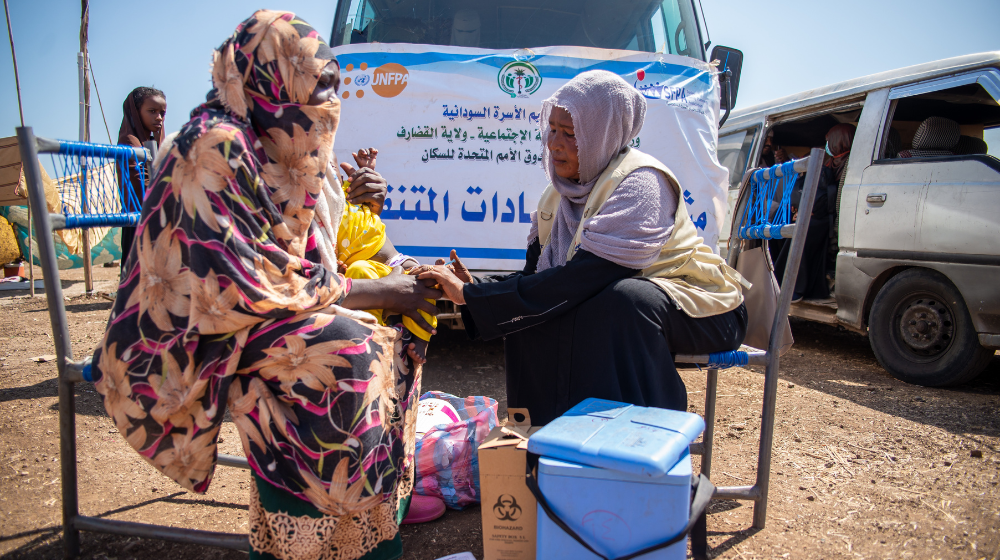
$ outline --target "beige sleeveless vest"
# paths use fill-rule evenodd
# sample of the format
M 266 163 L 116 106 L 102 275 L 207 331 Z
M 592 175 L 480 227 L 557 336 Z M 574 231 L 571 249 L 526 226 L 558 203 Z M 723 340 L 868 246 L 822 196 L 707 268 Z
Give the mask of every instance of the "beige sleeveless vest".
M 631 172 L 644 167 L 652 168 L 662 173 L 677 192 L 678 202 L 673 231 L 664 245 L 656 262 L 640 274 L 655 283 L 688 315 L 694 318 L 713 316 L 735 309 L 744 301 L 740 285 L 750 287 L 742 277 L 704 243 L 688 215 L 678 183 L 671 171 L 656 158 L 634 149 L 629 149 L 613 160 L 598 179 L 587 200 L 581 221 L 567 255 L 567 262 L 573 258 L 590 218 L 599 213 L 610 195 Z M 561 198 L 551 183 L 542 194 L 537 213 L 539 239 L 543 249 L 548 242 Z

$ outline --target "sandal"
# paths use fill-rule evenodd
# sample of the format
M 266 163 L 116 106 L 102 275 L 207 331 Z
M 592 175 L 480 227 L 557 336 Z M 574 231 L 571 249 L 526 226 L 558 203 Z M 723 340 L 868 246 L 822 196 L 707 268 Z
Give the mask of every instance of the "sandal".
M 411 496 L 408 513 L 401 524 L 415 524 L 428 522 L 439 518 L 444 515 L 446 508 L 445 504 L 441 499 L 436 497 L 419 495 L 414 493 Z

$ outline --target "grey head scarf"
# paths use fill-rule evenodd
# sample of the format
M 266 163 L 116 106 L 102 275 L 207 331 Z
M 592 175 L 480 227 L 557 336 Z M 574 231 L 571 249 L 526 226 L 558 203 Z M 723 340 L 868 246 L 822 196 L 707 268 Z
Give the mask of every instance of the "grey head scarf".
M 537 271 L 565 264 L 568 250 L 581 220 L 586 201 L 598 178 L 618 154 L 624 151 L 641 130 L 646 112 L 646 101 L 638 91 L 616 74 L 601 70 L 583 72 L 565 84 L 542 104 L 541 120 L 542 160 L 545 171 L 554 188 L 562 197 L 549 240 L 539 259 Z M 610 197 L 598 215 L 590 219 L 581 242 L 582 249 L 630 268 L 641 269 L 651 265 L 671 232 L 677 205 L 677 195 L 660 173 L 644 168 L 630 174 Z M 550 116 L 554 107 L 564 108 L 573 119 L 580 169 L 579 183 L 556 175 L 548 145 Z M 535 215 L 529 242 L 538 236 Z

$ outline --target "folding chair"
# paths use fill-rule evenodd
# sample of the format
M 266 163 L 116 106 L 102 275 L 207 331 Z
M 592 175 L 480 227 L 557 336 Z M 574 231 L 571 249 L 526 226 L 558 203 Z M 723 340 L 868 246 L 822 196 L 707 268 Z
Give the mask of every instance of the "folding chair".
M 150 165 L 153 156 L 147 149 L 35 138 L 31 127 L 17 127 L 17 133 L 31 209 L 35 217 L 35 229 L 57 359 L 60 433 L 60 452 L 65 558 L 76 558 L 79 553 L 79 531 L 84 530 L 213 546 L 249 551 L 249 535 L 204 531 L 122 521 L 79 515 L 76 448 L 74 383 L 91 381 L 91 356 L 74 362 L 71 346 L 52 233 L 59 229 L 130 226 L 138 224 L 142 201 L 132 192 L 129 165 Z M 79 205 L 63 205 L 63 214 L 49 214 L 46 206 L 37 153 L 51 153 L 58 173 L 79 187 Z M 116 188 L 118 172 L 125 187 L 114 197 L 87 198 L 95 192 L 91 187 L 98 184 L 105 189 Z M 249 469 L 246 458 L 218 455 L 219 465 Z M 77 206 L 82 210 L 78 213 L 68 211 Z
M 756 482 L 752 485 L 717 487 L 713 500 L 746 500 L 754 502 L 753 528 L 765 528 L 779 365 L 779 349 L 781 342 L 782 322 L 787 317 L 811 216 L 808 210 L 799 213 L 797 222 L 791 222 L 790 201 L 791 191 L 799 174 L 806 172 L 800 208 L 812 209 L 823 161 L 823 149 L 813 149 L 807 158 L 752 171 L 747 186 L 747 195 L 741 197 L 733 213 L 733 227 L 739 238 L 744 240 L 791 239 L 791 246 L 782 282 L 767 351 L 734 351 L 703 355 L 675 355 L 677 364 L 694 364 L 707 369 L 705 412 L 706 427 L 702 441 L 692 444 L 690 453 L 702 456 L 702 473 L 710 478 L 713 447 L 718 370 L 735 366 L 756 365 L 765 366 L 765 376 Z M 729 263 L 734 266 L 738 250 L 730 246 Z

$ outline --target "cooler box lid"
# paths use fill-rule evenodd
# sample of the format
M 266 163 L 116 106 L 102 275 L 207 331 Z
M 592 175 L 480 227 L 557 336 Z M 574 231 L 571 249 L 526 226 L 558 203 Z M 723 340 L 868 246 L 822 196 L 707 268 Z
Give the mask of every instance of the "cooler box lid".
M 651 485 L 666 485 L 691 487 L 692 467 L 689 455 L 686 451 L 665 476 L 657 477 L 652 477 L 573 463 L 545 457 L 539 458 L 538 469 L 540 479 L 544 476 L 557 476 L 598 480 L 608 480 L 620 482 L 630 482 Z
M 704 420 L 696 414 L 656 408 L 641 407 L 619 402 L 590 398 L 583 401 L 529 437 L 528 451 L 540 455 L 586 465 L 651 477 L 660 477 L 666 474 L 688 450 L 690 443 L 696 439 L 705 428 Z

